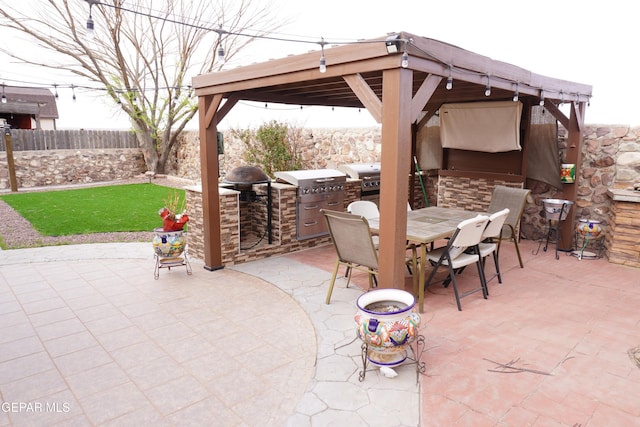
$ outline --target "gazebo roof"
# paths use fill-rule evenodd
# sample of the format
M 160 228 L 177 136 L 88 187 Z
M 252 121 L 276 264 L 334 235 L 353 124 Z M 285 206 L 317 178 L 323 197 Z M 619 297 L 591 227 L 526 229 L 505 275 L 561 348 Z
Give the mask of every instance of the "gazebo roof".
M 220 94 L 231 99 L 301 105 L 317 105 L 366 108 L 378 119 L 375 106 L 382 98 L 382 76 L 385 69 L 398 68 L 406 50 L 408 61 L 407 68 L 413 70 L 413 97 L 417 95 L 430 75 L 441 79 L 432 78 L 430 85 L 435 85 L 435 89 L 422 110 L 433 111 L 443 103 L 512 99 L 516 91 L 521 99 L 532 96 L 538 103 L 541 97 L 556 104 L 573 101 L 587 102 L 591 95 L 591 86 L 535 74 L 525 69 L 480 55 L 443 42 L 403 32 L 393 36 L 370 40 L 324 49 L 327 66 L 325 73 L 319 71 L 320 52 L 316 51 L 194 77 L 193 84 L 197 95 Z M 449 76 L 453 83 L 451 91 L 445 88 Z M 486 86 L 491 86 L 491 96 L 485 96 Z

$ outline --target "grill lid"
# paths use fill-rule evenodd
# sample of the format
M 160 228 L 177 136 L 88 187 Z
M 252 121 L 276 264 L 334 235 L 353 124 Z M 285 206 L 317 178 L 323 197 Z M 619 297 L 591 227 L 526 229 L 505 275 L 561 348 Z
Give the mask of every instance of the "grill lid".
M 269 177 L 259 168 L 254 166 L 240 166 L 231 170 L 225 177 L 224 182 L 231 184 L 245 184 L 262 183 L 270 181 Z
M 275 177 L 284 182 L 299 186 L 309 184 L 319 180 L 332 179 L 346 179 L 345 173 L 334 169 L 316 169 L 312 170 L 279 171 L 274 173 Z
M 378 163 L 362 163 L 344 164 L 339 166 L 339 170 L 340 170 L 347 174 L 350 178 L 357 179 L 361 179 L 368 176 L 376 176 L 380 175 L 381 169 L 381 163 L 377 162 Z

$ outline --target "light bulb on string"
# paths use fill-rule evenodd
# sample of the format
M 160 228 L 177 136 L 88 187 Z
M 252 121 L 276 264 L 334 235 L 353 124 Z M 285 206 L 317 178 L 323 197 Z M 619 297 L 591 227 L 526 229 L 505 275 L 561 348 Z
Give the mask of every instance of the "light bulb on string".
M 488 97 L 491 95 L 491 88 L 490 75 L 488 74 L 486 75 L 487 79 L 487 83 L 485 89 L 485 96 Z
M 91 16 L 92 15 L 90 15 L 87 21 L 86 26 L 87 32 L 86 30 L 86 35 L 87 39 L 91 40 L 93 39 L 95 34 L 94 27 L 94 22 Z
M 73 85 L 71 85 L 72 93 L 72 100 L 75 102 L 77 98 L 76 97 L 75 90 L 75 86 Z
M 57 100 L 59 97 L 59 95 L 57 89 L 57 84 L 52 85 L 54 86 L 54 96 Z
M 517 102 L 519 99 L 519 84 L 520 83 L 516 82 L 516 87 L 512 100 L 514 101 L 512 102 Z
M 225 52 L 224 47 L 220 44 L 217 51 L 217 59 L 219 63 L 221 66 L 224 65 L 225 61 Z
M 94 27 L 94 22 L 92 18 L 92 6 L 97 3 L 98 3 L 98 0 L 86 0 L 89 4 L 89 16 L 86 23 L 86 37 L 89 41 L 93 39 L 95 34 Z
M 321 73 L 325 73 L 326 71 L 326 59 L 324 53 L 324 47 L 325 41 L 324 43 L 324 38 L 321 38 L 320 47 L 321 45 L 321 55 L 319 63 L 319 72 Z
M 410 39 L 406 41 L 405 40 L 403 52 L 401 59 L 401 67 L 406 69 L 409 65 L 409 59 L 407 51 L 407 47 L 408 43 L 412 42 L 412 39 Z
M 3 83 L 2 88 L 2 90 L 1 103 L 6 104 L 7 102 L 7 98 L 5 92 L 5 86 Z
M 540 99 L 539 104 L 540 106 L 544 106 L 545 99 L 544 97 L 544 93 L 541 89 L 540 94 Z

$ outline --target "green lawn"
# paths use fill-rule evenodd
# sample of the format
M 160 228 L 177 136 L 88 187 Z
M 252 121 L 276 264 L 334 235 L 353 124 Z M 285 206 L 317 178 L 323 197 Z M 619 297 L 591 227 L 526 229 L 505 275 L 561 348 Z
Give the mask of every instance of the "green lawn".
M 176 190 L 183 200 L 185 191 L 152 184 L 129 184 L 56 191 L 6 194 L 0 197 L 35 227 L 44 236 L 59 236 L 105 232 L 150 231 L 163 225 L 158 212 L 164 205 L 164 200 Z

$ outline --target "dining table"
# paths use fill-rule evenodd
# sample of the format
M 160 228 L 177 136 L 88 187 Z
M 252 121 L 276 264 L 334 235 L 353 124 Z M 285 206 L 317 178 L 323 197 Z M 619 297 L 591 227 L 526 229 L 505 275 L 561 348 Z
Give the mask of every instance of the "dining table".
M 418 277 L 416 281 L 414 271 L 414 295 L 418 296 L 419 312 L 423 312 L 427 257 L 427 253 L 435 241 L 450 237 L 454 234 L 460 222 L 486 213 L 482 212 L 433 206 L 407 211 L 406 239 L 408 243 L 412 244 L 420 251 L 418 267 Z M 368 221 L 372 233 L 380 233 L 380 218 L 373 218 Z

